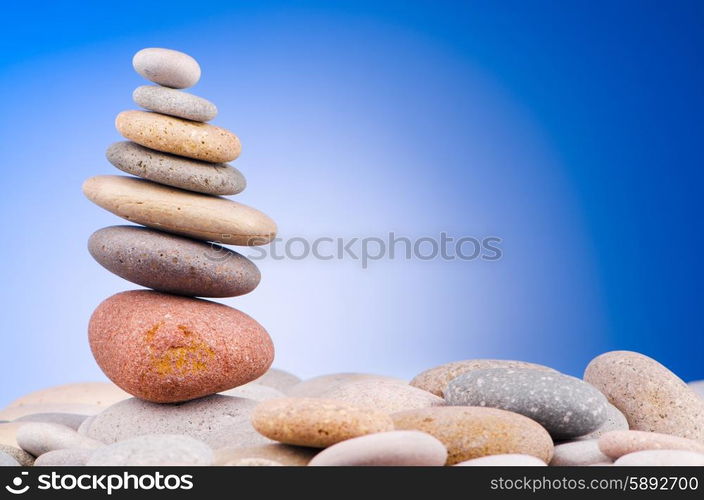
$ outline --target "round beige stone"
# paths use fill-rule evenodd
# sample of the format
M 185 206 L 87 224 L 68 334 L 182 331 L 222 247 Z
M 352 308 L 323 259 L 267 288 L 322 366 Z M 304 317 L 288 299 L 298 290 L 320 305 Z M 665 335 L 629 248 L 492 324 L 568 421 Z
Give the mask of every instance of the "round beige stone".
M 432 393 L 440 397 L 444 397 L 444 390 L 451 380 L 463 374 L 474 370 L 498 368 L 528 368 L 556 372 L 553 369 L 542 365 L 522 361 L 506 360 L 482 359 L 473 359 L 446 363 L 424 371 L 417 375 L 411 380 L 410 385 Z
M 252 424 L 257 431 L 268 438 L 287 444 L 323 448 L 348 439 L 368 434 L 393 430 L 393 423 L 388 414 L 380 411 L 358 406 L 341 401 L 318 398 L 294 398 L 289 397 L 265 401 L 257 406 L 252 415 Z
M 46 405 L 50 404 L 65 405 L 70 404 L 99 406 L 106 407 L 131 396 L 114 384 L 107 382 L 83 382 L 56 386 L 38 390 L 23 396 L 12 402 L 8 407 L 14 407 L 28 405 Z M 58 411 L 46 409 L 42 412 Z M 34 414 L 41 411 L 33 411 Z
M 704 400 L 700 397 L 678 377 L 664 366 L 647 356 L 632 351 L 612 351 L 601 355 L 592 360 L 586 368 L 584 380 L 599 389 L 627 418 L 630 429 L 674 435 L 697 440 L 704 443 Z
M 599 438 L 598 445 L 602 453 L 612 458 L 617 458 L 630 453 L 647 450 L 661 449 L 674 450 L 686 450 L 700 453 L 704 453 L 704 444 L 698 441 L 667 434 L 640 431 L 630 430 L 608 432 Z
M 153 112 L 134 110 L 130 110 L 119 113 L 114 124 L 122 136 L 145 147 L 164 152 L 214 163 L 226 163 L 234 160 L 240 155 L 241 145 L 237 136 L 225 129 L 211 124 L 197 122 Z
M 489 455 L 504 454 L 526 454 L 534 456 L 547 463 L 551 460 L 553 453 L 553 442 L 548 432 L 536 422 L 520 414 L 493 408 L 456 406 L 458 407 L 437 407 L 399 412 L 392 415 L 396 430 L 418 430 L 431 434 L 442 442 L 448 450 L 447 464 L 451 465 L 468 460 Z
M 90 178 L 83 183 L 83 191 L 87 198 L 103 208 L 127 220 L 153 228 L 198 239 L 233 245 L 264 245 L 275 237 L 277 229 L 274 221 L 261 212 L 251 207 L 223 198 L 185 191 L 157 184 L 146 180 L 122 176 L 107 175 Z M 219 255 L 214 251 L 213 259 L 217 259 Z
M 704 454 L 690 451 L 680 450 L 645 450 L 625 455 L 616 460 L 613 465 L 618 466 L 704 466 Z

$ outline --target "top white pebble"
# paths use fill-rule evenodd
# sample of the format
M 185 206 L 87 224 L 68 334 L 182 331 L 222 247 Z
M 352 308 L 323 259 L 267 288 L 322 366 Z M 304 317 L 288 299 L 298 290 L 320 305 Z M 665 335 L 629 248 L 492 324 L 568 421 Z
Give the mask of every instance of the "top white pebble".
M 133 67 L 140 75 L 153 82 L 166 87 L 182 89 L 194 86 L 200 80 L 201 70 L 197 61 L 185 53 L 174 50 L 162 48 L 146 48 L 137 52 L 133 58 Z

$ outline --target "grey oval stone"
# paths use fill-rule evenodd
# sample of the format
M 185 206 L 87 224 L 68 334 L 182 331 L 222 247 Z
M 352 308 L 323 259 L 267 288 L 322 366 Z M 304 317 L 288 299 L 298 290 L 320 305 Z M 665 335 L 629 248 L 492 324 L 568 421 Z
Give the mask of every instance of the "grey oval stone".
M 94 451 L 93 449 L 71 448 L 51 451 L 39 456 L 34 463 L 35 466 L 84 466 Z
M 86 464 L 90 466 L 178 466 L 193 465 L 202 466 L 211 465 L 213 461 L 213 450 L 206 444 L 187 435 L 143 435 L 112 444 L 99 449 L 92 453 Z
M 87 435 L 106 443 L 111 443 L 146 434 L 178 434 L 190 436 L 206 443 L 214 449 L 226 447 L 245 447 L 271 443 L 272 441 L 260 435 L 253 427 L 250 421 L 250 414 L 259 402 L 247 399 L 218 395 L 214 395 L 182 403 L 172 404 L 152 403 L 135 398 L 131 398 L 115 404 L 94 417 L 89 426 L 83 430 Z
M 145 78 L 160 85 L 178 89 L 191 87 L 199 81 L 201 74 L 200 66 L 194 58 L 182 52 L 164 48 L 146 48 L 137 52 L 133 58 L 133 66 L 136 71 Z
M 54 450 L 72 448 L 79 448 L 94 449 L 104 445 L 100 441 L 78 434 L 75 430 L 61 424 L 47 423 L 35 423 L 33 422 L 22 425 L 17 432 L 16 440 L 19 446 L 24 450 L 35 456 L 39 456 Z
M 191 191 L 207 194 L 220 195 L 234 195 L 243 191 L 246 187 L 246 179 L 239 170 L 226 163 L 213 163 L 187 158 L 153 150 L 130 141 L 122 141 L 111 144 L 106 152 L 106 156 L 109 162 L 117 168 L 127 173 L 162 184 Z
M 253 262 L 236 252 L 217 245 L 190 239 L 139 226 L 112 226 L 96 231 L 90 238 L 88 244 L 89 251 L 96 261 L 113 273 L 133 283 L 164 292 L 188 296 L 209 297 L 231 297 L 250 293 L 260 282 L 260 271 Z
M 133 91 L 133 99 L 136 104 L 149 110 L 163 114 L 169 115 L 200 122 L 206 122 L 212 120 L 217 114 L 217 107 L 211 102 L 205 99 L 186 92 L 165 87 L 149 85 L 145 85 L 137 88 Z
M 445 390 L 445 398 L 450 405 L 461 406 L 483 406 L 503 409 L 524 415 L 541 424 L 551 435 L 554 439 L 568 439 L 586 434 L 598 428 L 607 419 L 607 400 L 597 389 L 579 379 L 556 372 L 528 369 L 495 368 L 468 372 L 452 380 Z
M 18 466 L 20 465 L 18 461 L 12 456 L 8 454 L 1 451 L 0 452 L 0 467 L 6 466 L 15 467 L 13 466 Z
M 14 420 L 16 422 L 41 422 L 61 424 L 76 430 L 78 429 L 83 421 L 89 417 L 88 415 L 70 413 L 52 412 L 45 413 L 37 413 L 25 415 Z

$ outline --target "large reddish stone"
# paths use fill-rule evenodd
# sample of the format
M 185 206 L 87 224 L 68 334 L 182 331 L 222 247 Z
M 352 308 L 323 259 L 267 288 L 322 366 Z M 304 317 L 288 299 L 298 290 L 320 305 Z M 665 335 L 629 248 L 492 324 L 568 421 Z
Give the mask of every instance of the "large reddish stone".
M 94 356 L 99 366 L 114 383 L 129 393 L 144 400 L 163 403 L 184 401 L 227 390 L 254 380 L 266 372 L 274 359 L 274 348 L 271 340 L 264 328 L 248 315 L 226 305 L 198 299 L 142 290 L 119 293 L 103 301 L 94 312 L 89 323 L 89 341 Z

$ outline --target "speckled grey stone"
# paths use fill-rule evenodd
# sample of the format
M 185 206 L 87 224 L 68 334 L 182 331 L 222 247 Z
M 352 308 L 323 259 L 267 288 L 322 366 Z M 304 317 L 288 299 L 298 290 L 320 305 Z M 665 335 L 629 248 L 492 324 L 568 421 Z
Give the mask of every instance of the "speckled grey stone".
M 22 466 L 32 466 L 35 460 L 33 456 L 25 451 L 19 448 L 13 446 L 7 445 L 0 443 L 0 452 L 7 454 L 11 456 Z
M 448 404 L 456 406 L 483 406 L 503 409 L 524 415 L 541 424 L 551 435 L 554 439 L 566 439 L 586 434 L 598 428 L 607 419 L 607 400 L 598 390 L 579 379 L 556 372 L 551 372 L 526 368 L 495 368 L 468 372 L 452 380 L 445 390 L 445 398 Z
M 104 444 L 89 437 L 79 435 L 74 429 L 60 424 L 48 423 L 39 423 L 31 422 L 23 425 L 19 429 L 16 436 L 18 445 L 24 450 L 33 455 L 38 456 L 58 449 L 77 448 L 96 449 Z
M 82 430 L 89 436 L 106 443 L 112 443 L 141 435 L 162 433 L 187 435 L 204 442 L 215 449 L 225 447 L 244 447 L 272 443 L 272 441 L 262 436 L 252 426 L 249 415 L 259 402 L 247 399 L 220 395 L 213 395 L 183 403 L 169 404 L 152 403 L 135 398 L 131 398 L 115 404 L 94 417 L 89 426 Z
M 13 457 L 1 451 L 0 452 L 0 467 L 8 466 L 12 467 L 13 466 L 18 466 L 20 465 L 18 461 Z
M 130 174 L 162 184 L 191 191 L 207 194 L 218 195 L 234 195 L 243 191 L 246 187 L 246 180 L 243 174 L 237 169 L 226 163 L 213 163 L 187 158 L 153 150 L 130 141 L 122 141 L 111 144 L 105 153 L 109 162 L 119 169 Z
M 620 410 L 611 404 L 607 404 L 607 417 L 604 423 L 600 427 L 586 435 L 576 438 L 579 440 L 585 440 L 596 439 L 608 432 L 616 430 L 628 430 L 629 428 L 628 423 L 626 418 Z
M 137 52 L 133 57 L 133 67 L 140 75 L 153 82 L 163 86 L 174 88 L 187 88 L 193 86 L 200 80 L 201 70 L 197 61 L 189 55 L 172 49 L 160 48 L 146 48 Z
M 70 448 L 51 451 L 39 456 L 34 463 L 35 466 L 84 466 L 94 451 L 93 449 Z
M 138 436 L 106 446 L 93 452 L 85 465 L 92 466 L 188 466 L 195 465 L 202 466 L 211 465 L 213 461 L 213 451 L 209 446 L 201 441 L 185 435 L 173 435 L 155 434 Z
M 75 414 L 71 413 L 66 413 L 50 412 L 48 413 L 38 413 L 25 415 L 14 420 L 17 422 L 41 422 L 61 424 L 71 428 L 77 430 L 83 421 L 88 418 L 88 415 Z
M 146 85 L 136 88 L 133 92 L 133 99 L 136 104 L 151 111 L 199 122 L 206 122 L 212 120 L 217 114 L 217 107 L 211 102 L 205 99 L 186 92 L 160 86 Z
M 96 261 L 113 273 L 131 282 L 163 292 L 188 296 L 207 297 L 229 297 L 242 295 L 251 292 L 260 282 L 260 271 L 254 263 L 242 255 L 218 245 L 186 238 L 139 226 L 112 226 L 95 231 L 88 241 L 88 250 Z

